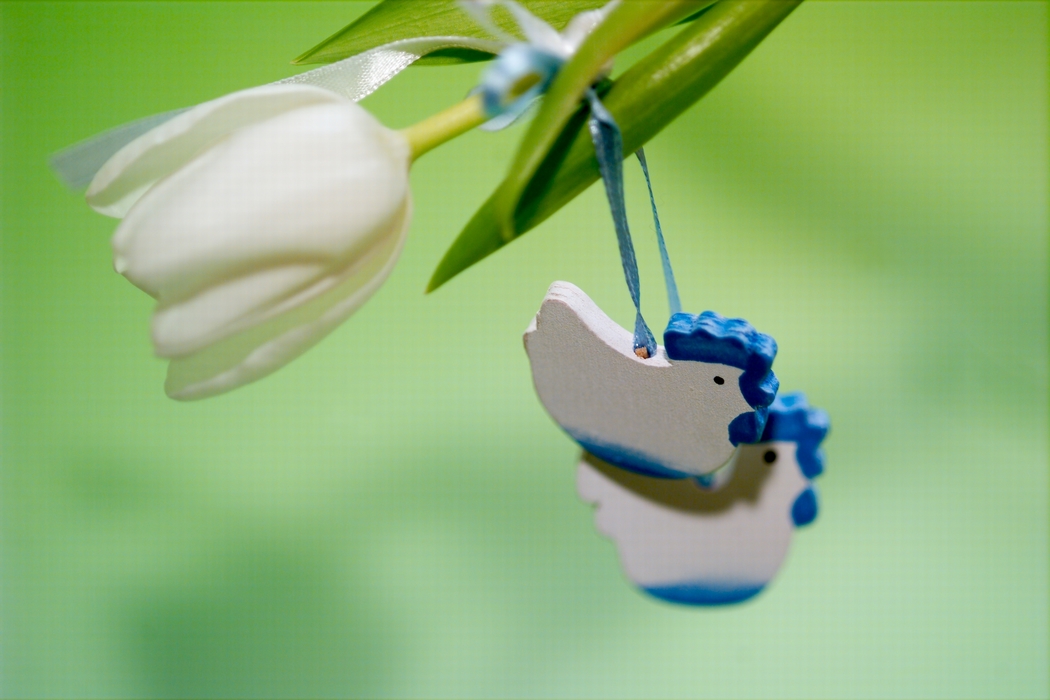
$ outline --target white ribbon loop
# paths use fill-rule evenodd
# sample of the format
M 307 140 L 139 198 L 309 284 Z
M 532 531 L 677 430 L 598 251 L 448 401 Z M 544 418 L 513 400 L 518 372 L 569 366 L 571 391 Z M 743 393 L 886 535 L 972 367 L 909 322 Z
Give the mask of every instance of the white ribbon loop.
M 499 30 L 486 14 L 492 3 L 463 2 L 464 9 L 497 38 L 485 39 L 462 36 L 419 37 L 397 40 L 334 63 L 271 83 L 275 85 L 295 84 L 321 87 L 356 102 L 369 95 L 420 58 L 439 50 L 461 48 L 499 55 L 509 47 L 525 46 L 531 59 L 510 61 L 493 73 L 494 88 L 504 92 L 485 103 L 499 104 L 502 109 L 490 111 L 496 117 L 486 125 L 489 130 L 511 124 L 549 84 L 560 65 L 572 55 L 589 32 L 601 22 L 618 0 L 614 0 L 601 9 L 582 13 L 573 18 L 561 34 L 512 0 L 498 0 L 513 14 L 528 42 L 523 43 Z M 146 117 L 114 128 L 55 153 L 49 160 L 49 165 L 61 181 L 71 189 L 82 189 L 88 185 L 106 162 L 125 146 L 149 131 L 191 108 L 184 108 Z M 537 75 L 539 81 L 519 94 L 514 92 L 531 72 Z
M 505 46 L 499 42 L 460 36 L 440 36 L 398 40 L 328 65 L 277 81 L 275 85 L 292 84 L 313 85 L 341 95 L 356 102 L 369 95 L 413 63 L 429 53 L 447 48 L 466 48 L 496 54 Z M 154 128 L 187 111 L 189 107 L 150 116 L 116 127 L 59 151 L 49 159 L 50 168 L 67 187 L 76 190 L 85 188 L 108 160 L 125 146 Z

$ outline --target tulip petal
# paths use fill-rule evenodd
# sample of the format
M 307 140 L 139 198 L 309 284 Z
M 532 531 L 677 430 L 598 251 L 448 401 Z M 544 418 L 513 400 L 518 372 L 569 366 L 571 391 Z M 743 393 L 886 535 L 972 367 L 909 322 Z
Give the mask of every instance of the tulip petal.
M 236 131 L 157 184 L 131 209 L 112 239 L 116 268 L 138 287 L 158 298 L 162 305 L 172 305 L 234 278 L 284 265 L 319 264 L 327 267 L 374 247 L 376 237 L 389 235 L 389 219 L 399 211 L 408 192 L 409 147 L 401 135 L 380 125 L 365 109 L 340 97 L 338 103 L 303 107 Z
M 238 129 L 308 105 L 347 101 L 340 96 L 323 89 L 304 85 L 268 85 L 236 92 L 199 105 L 147 132 L 118 151 L 96 174 L 86 194 L 89 205 L 102 214 L 122 218 L 136 201 L 158 180 L 180 168 L 198 155 L 203 149 Z
M 339 283 L 306 303 L 223 340 L 189 356 L 171 360 L 164 391 L 173 399 L 184 400 L 201 399 L 228 391 L 268 375 L 312 347 L 357 309 L 376 291 L 393 269 L 404 243 L 411 216 L 411 198 L 406 195 L 398 220 L 394 224 L 397 234 L 379 239 L 379 244 L 342 273 Z
M 286 307 L 285 301 L 303 301 L 304 292 L 313 292 L 312 296 L 316 296 L 334 284 L 331 271 L 322 265 L 305 263 L 279 266 L 252 272 L 208 288 L 188 299 L 172 305 L 159 304 L 152 317 L 152 337 L 156 353 L 160 357 L 173 358 L 193 353 L 223 338 L 264 320 Z

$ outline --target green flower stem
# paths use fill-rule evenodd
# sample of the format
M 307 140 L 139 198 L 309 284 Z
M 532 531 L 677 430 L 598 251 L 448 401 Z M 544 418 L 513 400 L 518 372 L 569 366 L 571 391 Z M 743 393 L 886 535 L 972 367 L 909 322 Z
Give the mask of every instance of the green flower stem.
M 411 158 L 413 162 L 430 150 L 472 129 L 486 121 L 489 117 L 485 113 L 480 95 L 474 95 L 443 111 L 402 130 L 401 133 L 408 142 L 411 150 Z

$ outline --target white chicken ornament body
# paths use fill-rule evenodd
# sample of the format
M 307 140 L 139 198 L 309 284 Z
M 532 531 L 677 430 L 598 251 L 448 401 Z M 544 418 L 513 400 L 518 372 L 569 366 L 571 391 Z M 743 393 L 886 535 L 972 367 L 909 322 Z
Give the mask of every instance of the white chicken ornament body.
M 741 446 L 728 468 L 730 473 L 718 490 L 706 489 L 693 479 L 668 480 L 641 476 L 618 469 L 585 453 L 577 470 L 577 490 L 582 499 L 596 505 L 595 521 L 598 531 L 615 541 L 624 572 L 632 582 L 650 595 L 670 602 L 693 605 L 719 605 L 741 602 L 759 594 L 776 574 L 785 559 L 794 528 L 812 522 L 817 514 L 817 495 L 810 481 L 823 471 L 824 457 L 820 445 L 830 427 L 826 413 L 810 407 L 801 393 L 780 397 L 773 403 L 760 443 Z
M 539 310 L 523 337 L 537 394 L 554 420 L 588 452 L 613 465 L 643 475 L 675 479 L 710 474 L 730 461 L 738 445 L 759 440 L 769 408 L 779 384 L 771 369 L 777 343 L 741 319 L 726 319 L 712 312 L 673 315 L 665 333 L 665 346 L 658 346 L 655 356 L 644 359 L 635 354 L 632 334 L 615 323 L 579 288 L 567 282 L 553 282 Z

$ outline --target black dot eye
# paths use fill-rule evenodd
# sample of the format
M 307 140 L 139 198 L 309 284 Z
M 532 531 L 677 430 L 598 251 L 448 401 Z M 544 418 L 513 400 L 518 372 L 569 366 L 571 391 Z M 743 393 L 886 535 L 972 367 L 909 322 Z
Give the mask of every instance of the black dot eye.
M 721 376 L 715 376 L 713 380 L 717 385 L 722 385 L 726 382 L 725 381 Z
M 763 460 L 768 464 L 773 463 L 777 458 L 777 454 L 775 450 L 767 450 L 763 455 Z

